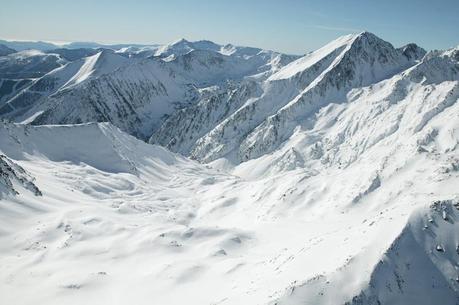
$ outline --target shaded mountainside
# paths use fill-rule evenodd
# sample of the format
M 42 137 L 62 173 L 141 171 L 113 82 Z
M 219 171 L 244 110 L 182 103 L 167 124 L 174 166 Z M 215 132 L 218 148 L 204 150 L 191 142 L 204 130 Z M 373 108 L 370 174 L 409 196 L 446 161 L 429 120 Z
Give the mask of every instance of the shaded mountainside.
M 254 49 L 231 46 L 231 51 L 221 45 L 218 49 L 209 47 L 210 42 L 193 42 L 182 41 L 161 48 L 151 56 L 136 56 L 131 49 L 123 49 L 116 51 L 105 49 L 98 49 L 96 54 L 94 49 L 58 49 L 45 52 L 36 52 L 40 59 L 48 57 L 60 59 L 58 66 L 48 65 L 49 69 L 44 76 L 30 79 L 24 86 L 10 88 L 10 92 L 4 95 L 3 105 L 0 103 L 0 116 L 18 122 L 25 122 L 35 124 L 71 124 L 96 121 L 101 122 L 109 122 L 142 139 L 148 139 L 154 131 L 159 128 L 164 118 L 178 110 L 196 103 L 201 97 L 201 91 L 209 91 L 209 87 L 217 86 L 222 90 L 229 90 L 233 82 L 239 82 L 247 78 L 264 79 L 297 57 L 258 49 Z M 22 73 L 24 68 L 11 58 L 7 64 Z M 173 52 L 173 56 L 169 56 L 167 52 Z M 142 48 L 141 52 L 148 51 Z

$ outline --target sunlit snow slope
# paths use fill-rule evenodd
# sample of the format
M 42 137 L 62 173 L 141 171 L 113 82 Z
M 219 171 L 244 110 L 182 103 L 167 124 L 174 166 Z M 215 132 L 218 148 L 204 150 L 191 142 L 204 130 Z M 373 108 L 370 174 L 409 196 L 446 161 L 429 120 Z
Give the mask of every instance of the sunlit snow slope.
M 39 190 L 39 195 L 12 179 L 17 195 L 3 191 L 0 203 L 0 293 L 5 304 L 101 304 L 152 304 L 273 304 L 407 304 L 411 302 L 418 304 L 456 304 L 459 290 L 457 279 L 459 219 L 457 188 L 458 182 L 457 121 L 446 114 L 437 121 L 438 137 L 419 151 L 414 138 L 401 153 L 406 157 L 392 159 L 396 155 L 389 155 L 378 162 L 376 152 L 361 157 L 361 162 L 342 169 L 335 167 L 318 172 L 301 169 L 270 175 L 264 178 L 240 178 L 217 171 L 173 154 L 160 147 L 145 144 L 107 124 L 32 127 L 8 124 L 0 129 L 0 150 L 11 162 L 23 168 L 28 178 Z M 10 176 L 2 167 L 2 175 Z

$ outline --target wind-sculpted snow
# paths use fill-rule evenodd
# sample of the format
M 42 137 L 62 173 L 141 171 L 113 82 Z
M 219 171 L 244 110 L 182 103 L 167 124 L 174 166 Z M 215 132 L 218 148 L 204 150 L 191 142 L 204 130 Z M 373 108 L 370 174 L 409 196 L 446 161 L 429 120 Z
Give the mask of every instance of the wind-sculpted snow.
M 239 177 L 201 165 L 156 146 L 144 143 L 108 124 L 94 124 L 55 126 L 30 126 L 7 124 L 1 126 L 0 152 L 26 171 L 43 195 L 37 196 L 27 191 L 7 195 L 0 202 L 0 266 L 0 292 L 5 302 L 19 304 L 48 303 L 77 303 L 98 304 L 115 298 L 118 303 L 148 304 L 153 299 L 162 304 L 212 304 L 219 302 L 226 304 L 256 303 L 261 304 L 346 304 L 405 304 L 411 300 L 427 303 L 434 299 L 447 303 L 458 297 L 457 274 L 457 235 L 459 164 L 457 149 L 458 129 L 455 110 L 449 108 L 427 123 L 425 130 L 436 130 L 406 140 L 405 146 L 394 146 L 389 142 L 376 144 L 362 153 L 358 161 L 345 166 L 315 167 L 298 146 L 283 153 L 245 162 L 233 170 Z M 262 175 L 264 165 L 271 170 L 268 175 Z M 324 117 L 320 123 L 327 125 Z

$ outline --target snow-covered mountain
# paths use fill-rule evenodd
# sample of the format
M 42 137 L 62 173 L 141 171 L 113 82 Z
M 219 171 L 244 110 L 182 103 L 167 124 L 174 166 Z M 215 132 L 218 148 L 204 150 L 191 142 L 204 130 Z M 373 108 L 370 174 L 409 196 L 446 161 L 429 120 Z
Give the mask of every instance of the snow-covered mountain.
M 210 161 L 223 157 L 231 159 L 235 163 L 258 157 L 275 149 L 292 135 L 295 129 L 309 119 L 322 108 L 332 103 L 347 103 L 347 95 L 352 89 L 370 85 L 391 77 L 414 65 L 420 60 L 423 53 L 414 46 L 410 47 L 415 51 L 410 52 L 405 49 L 396 49 L 391 45 L 370 33 L 365 32 L 360 34 L 341 37 L 318 50 L 290 63 L 253 88 L 253 92 L 245 95 L 245 99 L 239 100 L 232 111 L 224 113 L 218 108 L 210 109 L 221 113 L 209 114 L 208 104 L 205 100 L 198 104 L 203 108 L 191 107 L 170 117 L 159 131 L 152 136 L 151 142 L 166 145 L 172 150 L 181 152 L 200 160 Z M 195 124 L 208 124 L 207 120 L 193 120 L 201 112 L 205 115 L 219 118 L 213 128 L 205 127 L 181 128 L 184 122 Z M 247 91 L 245 85 L 241 85 L 241 91 Z M 179 128 L 170 129 L 173 124 Z M 182 124 L 176 124 L 179 119 Z
M 406 305 L 459 304 L 459 47 L 427 53 L 414 43 L 398 48 L 368 32 L 342 37 L 301 58 L 257 49 L 183 40 L 164 46 L 141 48 L 137 46 L 118 50 L 99 49 L 55 52 L 59 65 L 42 76 L 34 77 L 0 108 L 0 116 L 24 123 L 0 122 L 0 295 L 7 304 L 193 304 L 289 304 Z
M 42 194 L 38 187 L 33 183 L 33 179 L 27 173 L 24 169 L 12 161 L 7 157 L 3 155 L 0 155 L 0 200 L 3 194 L 8 195 L 18 195 L 19 193 L 15 187 L 19 186 L 19 188 L 30 191 L 37 196 L 41 196 Z
M 47 52 L 45 57 L 60 58 L 56 62 L 56 66 L 41 77 L 29 80 L 26 87 L 22 86 L 6 95 L 0 109 L 0 116 L 18 122 L 26 122 L 34 124 L 71 124 L 96 121 L 107 121 L 140 138 L 147 139 L 161 125 L 164 118 L 177 110 L 193 104 L 201 98 L 201 93 L 213 90 L 217 87 L 224 91 L 233 82 L 239 82 L 247 78 L 264 79 L 297 57 L 259 49 L 236 47 L 230 52 L 221 52 L 228 48 L 222 46 L 215 50 L 209 46 L 210 42 L 190 42 L 182 41 L 164 46 L 152 56 L 132 56 L 129 50 L 115 51 L 104 49 L 93 50 L 87 49 L 72 50 L 62 49 Z M 13 67 L 23 73 L 24 69 L 18 68 L 18 63 L 11 60 Z M 42 59 L 44 53 L 36 51 Z M 168 52 L 175 52 L 172 57 Z
M 135 48 L 156 47 L 160 45 L 127 44 L 105 44 L 93 42 L 78 42 L 62 43 L 39 41 L 28 41 L 0 40 L 0 44 L 4 45 L 15 50 L 20 51 L 29 50 L 50 51 L 61 48 L 70 49 L 95 49 L 102 48 L 114 50 L 119 50 L 125 48 Z
M 19 51 L 30 50 L 34 50 L 45 51 L 55 49 L 59 47 L 55 44 L 49 42 L 37 41 L 16 41 L 4 40 L 0 40 L 0 44 L 1 44 L 9 48 Z

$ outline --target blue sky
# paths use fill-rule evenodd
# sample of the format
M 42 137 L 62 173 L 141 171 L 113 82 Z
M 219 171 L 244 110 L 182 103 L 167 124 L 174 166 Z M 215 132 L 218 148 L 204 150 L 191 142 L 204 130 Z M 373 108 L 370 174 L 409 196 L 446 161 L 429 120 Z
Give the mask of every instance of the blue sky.
M 139 0 L 135 1 L 121 0 L 0 0 L 0 38 L 9 39 L 61 41 L 93 41 L 109 43 L 167 43 L 183 37 L 190 40 L 208 39 L 217 42 L 254 46 L 291 53 L 301 54 L 314 49 L 341 35 L 367 30 L 398 46 L 413 41 L 428 49 L 442 49 L 459 45 L 459 0 L 334 0 L 302 0 L 234 0 L 230 1 L 216 0 L 178 0 L 156 1 Z

